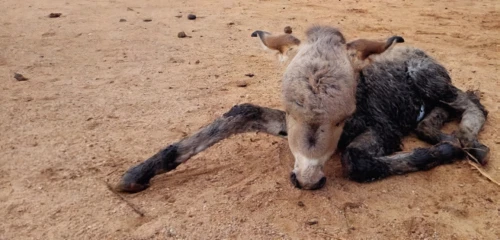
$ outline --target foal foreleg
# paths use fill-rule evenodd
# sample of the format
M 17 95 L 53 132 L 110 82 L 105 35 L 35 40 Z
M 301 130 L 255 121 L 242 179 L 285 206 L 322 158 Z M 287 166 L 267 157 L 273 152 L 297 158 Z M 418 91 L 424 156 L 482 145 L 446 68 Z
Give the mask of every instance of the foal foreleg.
M 450 163 L 458 159 L 463 158 L 464 153 L 457 141 L 443 141 L 428 148 L 418 148 L 408 152 L 398 152 L 391 155 L 383 149 L 381 140 L 376 132 L 369 130 L 355 138 L 347 147 L 342 156 L 342 163 L 344 170 L 350 179 L 360 182 L 367 182 L 393 175 L 426 170 L 442 164 Z
M 436 144 L 442 141 L 450 140 L 451 136 L 446 134 L 441 131 L 441 129 L 446 121 L 448 121 L 450 114 L 447 110 L 440 107 L 434 107 L 431 111 L 422 121 L 420 121 L 415 130 L 415 132 L 418 138 L 431 144 Z
M 138 192 L 146 189 L 149 185 L 150 179 L 157 175 L 170 171 L 196 154 L 204 150 L 218 142 L 235 134 L 247 132 L 264 132 L 269 134 L 283 137 L 287 136 L 286 128 L 285 113 L 279 110 L 262 107 L 250 104 L 237 105 L 210 124 L 204 127 L 194 134 L 177 142 L 170 145 L 145 161 L 129 169 L 123 176 L 118 186 L 119 190 L 127 192 Z

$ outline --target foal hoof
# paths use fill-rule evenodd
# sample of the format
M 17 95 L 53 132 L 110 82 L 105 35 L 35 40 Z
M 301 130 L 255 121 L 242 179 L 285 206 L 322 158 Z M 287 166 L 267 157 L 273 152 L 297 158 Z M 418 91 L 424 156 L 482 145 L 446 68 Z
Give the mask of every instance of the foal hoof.
M 118 191 L 132 193 L 136 193 L 144 190 L 148 188 L 149 186 L 149 179 L 151 178 L 142 178 L 136 173 L 135 172 L 133 167 L 132 169 L 126 172 L 122 177 L 120 181 L 117 185 L 116 188 Z
M 477 161 L 479 163 L 484 166 L 485 165 L 486 165 L 489 159 L 490 154 L 490 150 L 488 147 L 476 140 L 475 139 L 472 143 L 472 147 L 470 149 L 466 149 L 468 153 L 470 153 Z
M 118 191 L 130 193 L 136 193 L 144 190 L 148 188 L 149 186 L 149 184 L 145 184 L 133 183 L 134 182 L 129 183 L 122 180 L 117 186 L 116 188 Z

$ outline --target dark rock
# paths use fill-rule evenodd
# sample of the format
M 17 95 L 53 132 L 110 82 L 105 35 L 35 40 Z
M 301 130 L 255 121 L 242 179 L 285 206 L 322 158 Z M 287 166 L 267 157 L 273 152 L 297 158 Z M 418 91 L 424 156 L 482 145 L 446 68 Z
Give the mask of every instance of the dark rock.
M 245 81 L 238 81 L 236 84 L 237 87 L 247 87 L 248 85 L 249 84 Z
M 17 73 L 16 73 L 15 72 L 14 78 L 18 81 L 26 81 L 29 79 L 25 77 L 21 74 Z
M 61 17 L 62 13 L 50 13 L 48 17 L 51 18 L 57 18 Z
M 292 32 L 292 28 L 290 26 L 286 26 L 284 29 L 284 32 L 288 34 L 291 34 Z
M 306 222 L 308 225 L 314 225 L 318 224 L 318 220 L 316 219 L 311 219 Z
M 183 31 L 182 31 L 178 33 L 178 38 L 183 38 L 187 37 L 186 33 Z
M 187 17 L 189 20 L 195 20 L 197 18 L 196 15 L 192 14 L 188 14 Z

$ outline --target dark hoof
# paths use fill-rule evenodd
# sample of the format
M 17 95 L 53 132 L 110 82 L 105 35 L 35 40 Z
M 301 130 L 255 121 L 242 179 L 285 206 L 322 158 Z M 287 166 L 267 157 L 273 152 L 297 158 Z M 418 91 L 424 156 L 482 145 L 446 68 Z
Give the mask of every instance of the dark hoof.
M 472 147 L 470 149 L 466 149 L 475 159 L 472 160 L 475 161 L 476 161 L 482 165 L 486 165 L 489 159 L 490 151 L 490 149 L 486 146 L 482 144 L 476 140 L 475 139 L 472 143 Z
M 135 193 L 142 191 L 148 188 L 149 186 L 149 184 L 130 183 L 125 182 L 122 180 L 117 186 L 117 190 L 122 192 Z
M 132 169 L 126 172 L 123 176 L 116 188 L 118 189 L 116 190 L 123 192 L 134 193 L 142 191 L 149 187 L 149 181 L 152 177 L 145 176 L 139 177 L 141 176 L 140 171 L 134 171 L 138 169 L 136 168 L 132 168 Z

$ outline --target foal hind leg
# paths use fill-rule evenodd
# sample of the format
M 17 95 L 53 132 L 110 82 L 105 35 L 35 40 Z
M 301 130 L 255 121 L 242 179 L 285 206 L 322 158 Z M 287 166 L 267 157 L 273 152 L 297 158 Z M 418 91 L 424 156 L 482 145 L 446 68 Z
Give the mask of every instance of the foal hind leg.
M 446 103 L 461 115 L 461 119 L 458 132 L 456 134 L 464 149 L 474 157 L 479 163 L 483 165 L 487 163 L 490 149 L 488 147 L 478 141 L 478 135 L 484 124 L 488 113 L 480 102 L 478 97 L 474 92 L 470 91 L 464 92 L 456 88 L 457 93 L 457 97 L 452 103 Z
M 442 164 L 450 163 L 458 159 L 463 158 L 464 154 L 458 142 L 446 141 L 442 141 L 428 148 L 417 148 L 409 152 L 398 152 L 391 155 L 386 155 L 391 153 L 385 151 L 377 133 L 372 130 L 368 130 L 354 139 L 347 147 L 343 153 L 341 158 L 344 171 L 350 179 L 360 182 L 366 182 L 375 180 L 392 175 L 426 170 Z
M 170 145 L 153 156 L 138 165 L 131 168 L 123 175 L 121 180 L 117 186 L 119 190 L 127 192 L 138 192 L 146 189 L 149 185 L 149 180 L 156 175 L 168 172 L 175 169 L 179 165 L 198 153 L 204 150 L 218 142 L 235 134 L 247 132 L 264 132 L 269 134 L 283 137 L 287 136 L 285 113 L 279 110 L 262 107 L 250 104 L 237 105 L 210 124 L 204 127 L 194 134 L 177 142 Z

